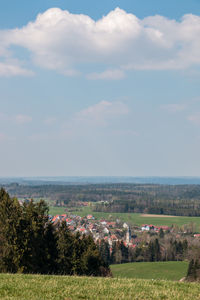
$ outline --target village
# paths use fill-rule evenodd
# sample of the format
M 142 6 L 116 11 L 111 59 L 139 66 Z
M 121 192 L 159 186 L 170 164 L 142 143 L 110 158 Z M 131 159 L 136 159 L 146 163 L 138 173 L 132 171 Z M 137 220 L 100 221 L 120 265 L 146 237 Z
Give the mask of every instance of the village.
M 141 242 L 143 233 L 148 231 L 150 234 L 159 233 L 161 229 L 164 232 L 170 232 L 171 228 L 167 226 L 155 226 L 151 224 L 144 224 L 141 226 L 131 226 L 125 222 L 123 222 L 119 219 L 113 221 L 103 219 L 97 220 L 94 216 L 90 214 L 84 217 L 76 215 L 61 214 L 63 215 L 48 216 L 55 226 L 59 224 L 60 222 L 65 221 L 68 226 L 69 230 L 74 233 L 79 232 L 80 234 L 91 235 L 96 243 L 100 240 L 104 240 L 108 242 L 111 249 L 114 242 L 119 242 L 123 241 L 124 245 L 128 247 L 134 248 Z

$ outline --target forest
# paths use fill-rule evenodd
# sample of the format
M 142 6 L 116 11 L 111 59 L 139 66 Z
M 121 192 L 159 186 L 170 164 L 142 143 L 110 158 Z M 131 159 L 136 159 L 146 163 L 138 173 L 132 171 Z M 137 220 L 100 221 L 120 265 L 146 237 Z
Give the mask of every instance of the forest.
M 33 186 L 27 185 L 23 185 L 15 183 L 4 185 L 4 187 L 12 197 L 25 198 L 47 198 L 51 205 L 56 206 L 63 206 L 74 207 L 78 206 L 80 202 L 93 202 L 93 211 L 106 212 L 119 212 L 128 213 L 132 212 L 154 214 L 161 214 L 183 216 L 200 216 L 200 185 L 175 185 L 141 184 L 101 184 L 63 185 L 50 184 L 44 185 L 37 185 Z
M 78 234 L 72 234 L 68 229 L 66 222 L 62 222 L 54 227 L 48 216 L 48 208 L 46 204 L 43 200 L 37 203 L 31 202 L 20 205 L 16 198 L 11 198 L 5 190 L 1 188 L 0 193 L 0 273 L 21 273 L 44 274 L 75 275 L 79 275 L 106 276 L 110 275 L 110 270 L 108 266 L 103 260 L 95 243 L 92 237 Z

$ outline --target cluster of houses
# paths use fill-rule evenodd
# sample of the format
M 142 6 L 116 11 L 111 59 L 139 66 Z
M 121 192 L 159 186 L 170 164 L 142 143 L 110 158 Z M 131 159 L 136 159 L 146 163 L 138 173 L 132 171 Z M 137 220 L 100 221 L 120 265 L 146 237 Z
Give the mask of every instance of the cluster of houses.
M 143 226 L 142 224 L 141 230 L 144 231 L 151 231 L 158 232 L 162 229 L 164 231 L 170 231 L 170 227 L 166 226 L 159 226 L 144 224 Z
M 137 236 L 131 233 L 130 227 L 127 223 L 123 223 L 119 220 L 113 221 L 109 221 L 104 219 L 96 220 L 93 215 L 88 215 L 85 217 L 81 217 L 77 215 L 73 215 L 61 214 L 63 215 L 58 215 L 50 217 L 52 221 L 55 225 L 63 220 L 67 223 L 69 230 L 75 233 L 78 232 L 82 234 L 87 234 L 85 235 L 91 234 L 96 242 L 103 239 L 107 241 L 111 248 L 113 244 L 113 242 L 122 241 L 126 244 L 124 245 L 135 248 L 139 241 Z M 149 231 L 153 231 L 158 232 L 161 228 L 165 231 L 171 229 L 166 226 L 162 226 L 158 227 L 153 225 L 149 225 L 145 224 L 140 227 L 137 227 L 137 232 Z
M 105 239 L 109 244 L 111 246 L 113 242 L 121 241 L 122 240 L 128 245 L 133 245 L 134 241 L 131 237 L 131 232 L 130 228 L 128 224 L 119 222 L 118 220 L 114 221 L 108 221 L 104 219 L 96 220 L 92 215 L 88 215 L 85 217 L 81 217 L 77 215 L 71 215 L 64 214 L 60 215 L 57 215 L 53 217 L 50 217 L 52 221 L 55 225 L 59 222 L 64 221 L 67 223 L 69 229 L 73 232 L 79 232 L 82 234 L 91 234 L 96 242 L 101 239 Z

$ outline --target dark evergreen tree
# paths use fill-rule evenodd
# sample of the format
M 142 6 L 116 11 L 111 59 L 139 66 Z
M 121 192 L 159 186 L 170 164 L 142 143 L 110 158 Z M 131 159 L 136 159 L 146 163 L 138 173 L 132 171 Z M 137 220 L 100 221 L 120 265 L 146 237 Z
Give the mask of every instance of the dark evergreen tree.
M 53 274 L 57 274 L 58 272 L 58 267 L 57 262 L 58 258 L 57 239 L 57 235 L 54 228 L 53 224 L 50 222 L 48 222 L 45 227 L 45 239 L 46 257 L 45 270 L 44 268 L 45 273 Z
M 10 198 L 8 194 L 5 190 L 1 188 L 0 193 L 0 272 L 16 272 L 19 270 L 20 266 L 21 255 L 23 254 L 23 249 L 21 249 L 21 233 L 20 222 L 21 208 L 17 200 Z
M 103 261 L 97 248 L 92 237 L 90 236 L 86 237 L 84 237 L 85 241 L 85 251 L 83 256 L 82 257 L 82 262 L 85 268 L 84 273 L 87 275 L 97 276 L 101 276 L 101 270 L 100 266 L 105 267 L 106 265 Z
M 164 238 L 164 232 L 162 228 L 160 228 L 159 233 L 159 238 L 162 238 L 160 239 Z
M 82 258 L 83 254 L 84 256 L 84 251 L 87 249 L 85 248 L 87 243 L 85 240 L 85 235 L 81 236 L 79 232 L 77 232 L 74 236 L 73 244 L 75 250 L 73 251 L 72 258 L 73 261 L 72 274 L 76 275 L 80 275 L 84 274 L 85 270 L 85 266 L 83 261 Z
M 117 247 L 116 242 L 113 242 L 112 247 L 111 260 L 111 264 L 115 264 L 116 262 L 116 255 Z
M 127 263 L 128 261 L 128 256 L 129 258 L 128 251 L 128 247 L 125 246 L 123 241 L 121 241 L 120 245 L 122 258 L 121 263 Z
M 66 224 L 66 222 L 62 222 L 59 227 L 57 233 L 57 245 L 58 257 L 57 259 L 58 273 L 63 274 L 72 274 L 73 270 L 73 261 L 72 259 L 74 251 L 74 243 L 73 245 L 74 240 L 72 235 L 69 230 Z
M 23 254 L 21 257 L 21 263 L 23 270 L 23 272 L 28 273 L 46 273 L 47 256 L 47 252 L 45 236 L 45 229 L 48 222 L 48 208 L 45 202 L 41 200 L 38 204 L 31 201 L 28 203 L 23 205 L 23 212 L 21 218 L 21 233 L 23 237 L 24 243 L 24 249 Z
M 161 260 L 161 256 L 160 245 L 158 239 L 156 238 L 154 242 L 154 247 L 155 257 L 155 261 L 160 261 Z
M 101 240 L 100 243 L 99 248 L 100 254 L 104 262 L 108 265 L 109 265 L 111 261 L 110 252 L 110 248 L 108 242 L 104 240 Z
M 150 242 L 147 249 L 148 261 L 152 262 L 155 261 L 155 251 L 154 242 L 150 241 Z

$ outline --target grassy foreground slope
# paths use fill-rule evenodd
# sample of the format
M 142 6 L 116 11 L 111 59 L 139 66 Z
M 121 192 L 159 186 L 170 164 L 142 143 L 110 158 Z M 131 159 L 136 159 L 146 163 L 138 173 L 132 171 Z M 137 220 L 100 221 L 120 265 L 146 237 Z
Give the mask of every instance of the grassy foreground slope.
M 0 274 L 0 299 L 21 299 L 41 300 L 61 299 L 65 300 L 80 299 L 93 299 L 91 300 L 100 299 L 137 299 L 146 300 L 166 299 L 172 300 L 199 299 L 200 295 L 200 285 L 193 283 L 183 283 L 168 281 L 144 280 L 140 279 L 110 278 L 73 277 L 29 275 L 18 275 Z
M 176 280 L 177 281 L 186 276 L 187 271 L 188 267 L 188 262 L 175 261 L 171 261 L 169 262 L 149 262 L 129 263 L 125 264 L 111 265 L 111 267 L 112 273 L 114 277 L 127 278 L 150 279 L 174 280 Z

